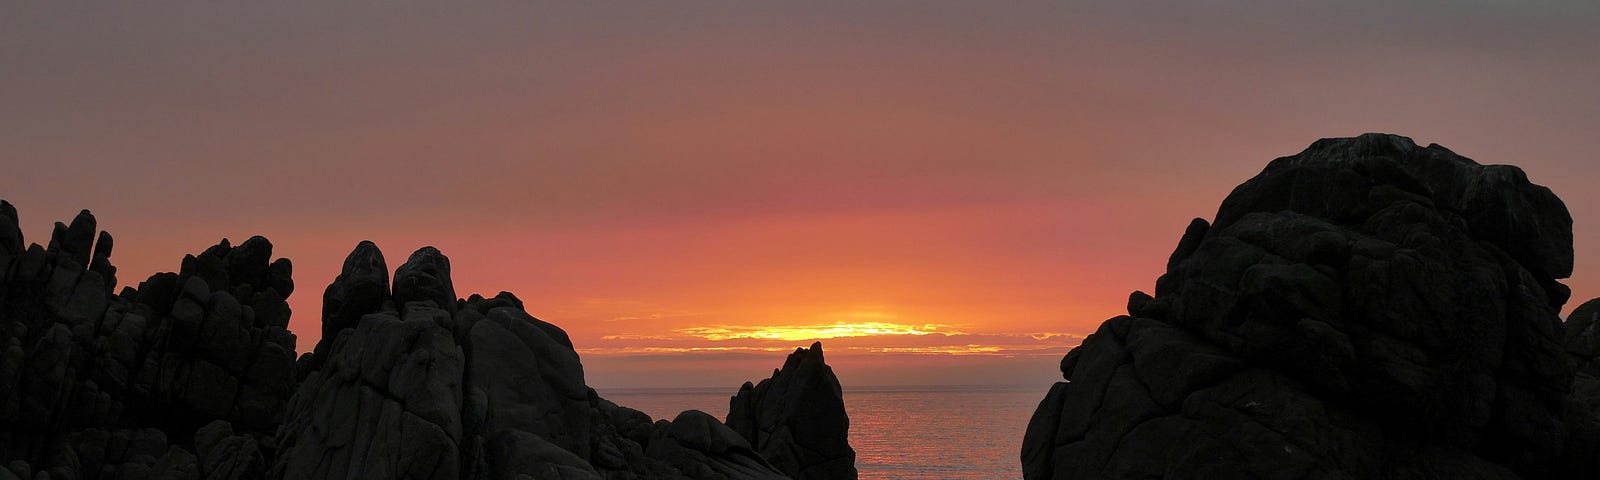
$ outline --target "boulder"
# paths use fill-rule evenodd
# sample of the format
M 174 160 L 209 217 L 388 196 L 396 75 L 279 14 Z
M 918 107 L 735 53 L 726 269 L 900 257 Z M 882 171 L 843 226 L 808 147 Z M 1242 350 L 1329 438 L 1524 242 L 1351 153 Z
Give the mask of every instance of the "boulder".
M 1587 339 L 1565 335 L 1558 314 L 1570 291 L 1558 281 L 1572 272 L 1571 219 L 1559 198 L 1512 166 L 1484 166 L 1436 145 L 1421 148 L 1402 136 L 1373 134 L 1318 141 L 1300 154 L 1275 160 L 1228 196 L 1211 223 L 1197 218 L 1184 233 L 1152 295 L 1134 294 L 1127 315 L 1108 320 L 1062 360 L 1063 381 L 1053 386 L 1029 423 L 1021 455 L 1025 478 L 1589 478 L 1597 451 L 1579 444 L 1593 413 L 1573 399 L 1575 356 L 1593 351 Z

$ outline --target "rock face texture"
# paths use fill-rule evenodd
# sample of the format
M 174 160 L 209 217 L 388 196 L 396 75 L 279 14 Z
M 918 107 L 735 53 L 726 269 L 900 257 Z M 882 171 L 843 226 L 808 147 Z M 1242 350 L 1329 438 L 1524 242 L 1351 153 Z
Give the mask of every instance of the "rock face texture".
M 1570 275 L 1573 264 L 1571 219 L 1560 199 L 1512 166 L 1479 165 L 1440 146 L 1419 147 L 1404 137 L 1370 134 L 1362 137 L 1320 140 L 1298 155 L 1278 159 L 1228 195 L 1211 224 L 1197 218 L 1184 234 L 1153 294 L 1133 293 L 1127 315 L 1110 319 L 1060 362 L 1065 381 L 1054 385 L 1029 423 L 1021 456 L 1027 479 L 1160 478 L 1482 478 L 1597 478 L 1596 400 L 1600 398 L 1600 348 L 1595 301 L 1578 309 L 1565 327 L 1558 316 L 1571 291 L 1556 280 Z
M 854 465 L 855 453 L 848 443 L 848 422 L 839 381 L 824 360 L 822 346 L 819 341 L 808 348 L 800 348 L 790 354 L 781 369 L 775 370 L 773 376 L 755 385 L 746 382 L 731 400 L 727 424 L 783 473 L 797 480 L 854 479 L 858 477 Z
M 96 233 L 96 219 L 86 210 L 68 224 L 57 223 L 47 248 L 35 244 L 24 250 L 16 209 L 0 200 L 0 478 L 239 478 L 264 471 L 258 438 L 271 435 L 294 386 L 294 337 L 286 328 L 290 312 L 284 299 L 293 291 L 288 260 L 271 261 L 272 244 L 257 236 L 235 247 L 225 242 L 184 259 L 180 273 L 163 273 L 112 296 L 116 270 L 109 262 L 114 240 L 107 232 Z M 213 440 L 218 447 L 195 452 L 190 445 Z
M 604 400 L 586 385 L 578 355 L 563 329 L 531 317 L 511 293 L 457 299 L 447 258 L 432 247 L 420 249 L 390 275 L 381 252 L 370 241 L 359 244 L 324 294 L 323 339 L 297 362 L 286 299 L 294 290 L 287 259 L 272 260 L 272 244 L 256 236 L 235 247 L 227 241 L 184 259 L 179 273 L 162 273 L 113 295 L 116 269 L 109 262 L 113 242 L 86 210 L 69 224 L 58 224 L 47 247 L 23 245 L 16 209 L 0 200 L 0 479 L 788 479 L 741 435 L 705 413 L 688 410 L 669 423 Z M 847 425 L 842 408 L 816 421 Z M 817 347 L 814 369 L 828 372 Z M 837 402 L 838 381 L 827 373 Z
M 680 479 L 739 479 L 786 478 L 736 433 L 702 412 L 686 412 L 674 420 L 655 422 L 640 412 L 605 401 L 586 385 L 578 355 L 563 329 L 530 316 L 516 297 L 504 292 L 490 299 L 475 295 L 459 301 L 451 280 L 449 259 L 430 246 L 417 251 L 395 270 L 391 288 L 380 251 L 371 243 L 361 243 L 348 258 L 340 275 L 326 291 L 323 318 L 325 339 L 301 361 L 303 380 L 287 407 L 275 443 L 278 453 L 266 477 L 274 479 Z

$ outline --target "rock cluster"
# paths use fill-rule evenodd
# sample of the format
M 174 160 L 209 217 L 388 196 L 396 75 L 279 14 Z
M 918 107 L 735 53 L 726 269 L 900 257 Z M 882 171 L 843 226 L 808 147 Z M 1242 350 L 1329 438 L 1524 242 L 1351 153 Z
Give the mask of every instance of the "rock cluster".
M 1362 137 L 1320 140 L 1298 155 L 1278 159 L 1230 194 L 1211 223 L 1196 219 L 1182 237 L 1152 295 L 1134 292 L 1126 315 L 1110 319 L 1060 362 L 1065 381 L 1054 385 L 1029 423 L 1022 452 L 1023 473 L 1029 480 L 1077 478 L 1596 478 L 1600 353 L 1595 301 L 1578 309 L 1565 327 L 1558 316 L 1571 291 L 1557 281 L 1573 269 L 1571 219 L 1559 198 L 1514 167 L 1478 164 L 1437 145 L 1419 147 L 1404 137 L 1370 134 Z
M 0 200 L 0 479 L 656 479 L 788 479 L 739 433 L 701 411 L 686 411 L 670 422 L 604 400 L 586 385 L 578 355 L 563 329 L 529 316 L 519 299 L 504 292 L 492 298 L 455 296 L 448 259 L 432 247 L 420 249 L 390 275 L 381 252 L 370 241 L 359 244 L 324 294 L 323 335 L 313 351 L 296 360 L 286 299 L 293 291 L 290 262 L 271 259 L 272 244 L 256 236 L 235 247 L 227 241 L 184 259 L 179 273 L 160 273 L 113 296 L 115 268 L 109 263 L 113 240 L 86 210 L 69 225 L 58 224 L 47 247 L 24 245 L 14 207 Z M 837 404 L 839 385 L 817 355 L 804 369 L 825 373 Z M 839 417 L 810 420 L 847 425 L 842 408 L 825 412 Z M 772 421 L 793 423 L 794 419 L 766 414 Z
M 853 479 L 858 477 L 854 465 L 855 453 L 848 443 L 848 422 L 839 381 L 824 360 L 822 346 L 819 341 L 808 348 L 798 348 L 772 376 L 756 385 L 746 382 L 731 400 L 726 424 L 755 447 L 757 451 L 788 476 L 798 480 Z
M 108 263 L 114 241 L 106 231 L 97 233 L 96 219 L 86 210 L 68 224 L 57 223 L 47 247 L 34 244 L 24 250 L 16 209 L 0 200 L 0 384 L 0 478 L 192 478 L 210 471 L 262 472 L 259 438 L 271 435 L 294 386 L 294 337 L 286 328 L 290 312 L 284 299 L 293 291 L 288 260 L 271 261 L 272 244 L 257 236 L 236 247 L 225 242 L 184 259 L 180 273 L 162 273 L 112 296 L 116 270 Z M 196 451 L 183 447 L 211 439 L 226 447 Z
M 431 247 L 420 249 L 395 271 L 392 289 L 382 256 L 375 245 L 362 242 L 348 258 L 340 275 L 325 292 L 324 340 L 302 360 L 304 378 L 287 409 L 276 442 L 279 454 L 267 477 L 277 479 L 366 478 L 491 479 L 784 478 L 740 436 L 704 413 L 688 411 L 671 421 L 652 422 L 645 414 L 605 401 L 586 385 L 580 360 L 564 330 L 530 316 L 516 297 L 504 292 L 490 299 L 475 295 L 459 301 L 451 283 L 449 259 Z

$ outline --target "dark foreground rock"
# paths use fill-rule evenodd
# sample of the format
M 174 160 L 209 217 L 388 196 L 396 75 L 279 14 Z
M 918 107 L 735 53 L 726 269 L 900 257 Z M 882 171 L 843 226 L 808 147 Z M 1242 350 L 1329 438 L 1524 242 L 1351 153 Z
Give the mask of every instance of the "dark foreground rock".
M 727 424 L 784 473 L 797 480 L 854 479 L 858 477 L 854 465 L 855 453 L 848 443 L 849 424 L 838 379 L 824 360 L 822 346 L 819 341 L 808 348 L 800 348 L 788 356 L 782 368 L 774 371 L 773 376 L 755 385 L 746 382 L 731 400 Z
M 1275 160 L 1260 174 L 1232 191 L 1211 223 L 1196 219 L 1184 234 L 1152 296 L 1136 291 L 1129 300 L 1129 315 L 1113 318 L 1061 360 L 1064 380 L 1052 388 L 1029 423 L 1021 455 L 1026 479 L 1155 478 L 1473 478 L 1490 479 L 1597 478 L 1596 398 L 1600 398 L 1600 335 L 1595 334 L 1595 302 L 1578 309 L 1565 327 L 1557 316 L 1570 291 L 1556 280 L 1570 275 L 1573 261 L 1571 219 L 1560 200 L 1514 167 L 1478 164 L 1436 145 L 1420 148 L 1402 136 L 1368 135 L 1319 141 L 1300 154 Z
M 85 210 L 68 225 L 58 223 L 47 247 L 23 246 L 15 208 L 0 201 L 0 389 L 0 478 L 202 478 L 233 478 L 262 472 L 260 439 L 270 438 L 294 386 L 294 337 L 286 328 L 290 312 L 284 299 L 293 291 L 288 260 L 271 261 L 272 244 L 257 236 L 235 247 L 226 242 L 185 258 L 179 273 L 162 273 L 112 296 L 116 269 L 108 263 L 114 241 L 107 232 L 96 233 L 96 219 Z M 195 453 L 193 445 L 214 440 L 219 447 Z
M 235 247 L 227 241 L 184 259 L 179 273 L 162 273 L 113 295 L 115 269 L 109 262 L 113 242 L 86 210 L 70 224 L 58 224 L 47 247 L 24 245 L 14 207 L 0 200 L 0 479 L 775 479 L 788 478 L 742 436 L 704 412 L 686 411 L 669 423 L 605 400 L 587 386 L 578 356 L 564 330 L 530 316 L 512 294 L 457 299 L 447 257 L 431 247 L 417 251 L 391 275 L 376 244 L 360 243 L 324 295 L 322 341 L 296 361 L 286 299 L 293 289 L 288 260 L 271 258 L 272 244 L 257 236 Z M 840 408 L 813 421 L 848 425 Z
M 528 315 L 519 299 L 508 293 L 457 300 L 447 257 L 431 247 L 420 249 L 395 271 L 392 290 L 382 283 L 387 277 L 376 245 L 364 243 L 354 251 L 325 297 L 324 342 L 301 363 L 308 366 L 302 383 L 290 402 L 276 440 L 278 457 L 266 477 L 275 479 L 410 478 L 575 479 L 692 478 L 701 479 L 786 478 L 735 432 L 702 412 L 686 412 L 671 422 L 654 422 L 642 413 L 605 401 L 586 385 L 580 360 L 564 330 Z

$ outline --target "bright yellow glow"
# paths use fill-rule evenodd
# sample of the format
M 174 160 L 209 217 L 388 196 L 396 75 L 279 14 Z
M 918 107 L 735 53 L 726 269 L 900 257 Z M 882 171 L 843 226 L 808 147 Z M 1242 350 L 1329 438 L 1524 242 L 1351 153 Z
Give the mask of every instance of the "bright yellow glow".
M 881 335 L 909 335 L 956 334 L 960 332 L 942 331 L 947 325 L 926 324 L 918 326 L 883 322 L 837 322 L 832 324 L 743 326 L 725 325 L 679 329 L 675 332 L 708 340 L 754 339 L 791 341 Z
M 713 352 L 783 352 L 793 350 L 786 347 L 642 347 L 620 348 L 605 348 L 580 348 L 575 350 L 582 354 L 593 354 L 597 355 L 616 354 L 655 354 L 678 353 Z
M 863 349 L 875 353 L 900 353 L 923 354 L 970 355 L 979 354 L 995 354 L 1005 352 L 1006 348 L 1000 346 L 984 345 L 961 345 L 957 346 L 898 347 L 876 347 Z

